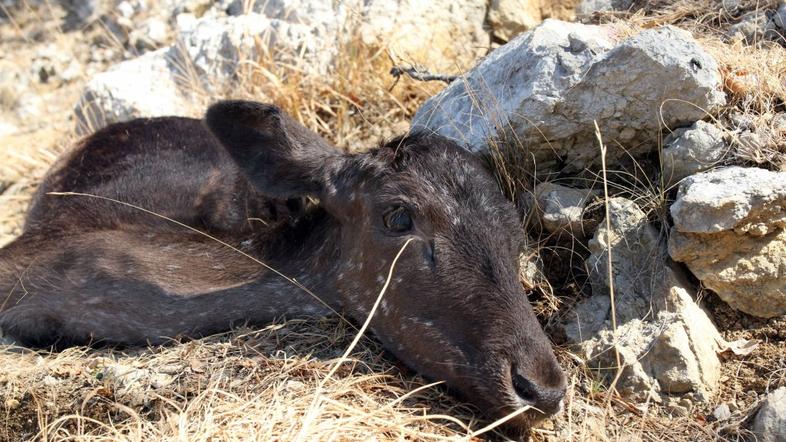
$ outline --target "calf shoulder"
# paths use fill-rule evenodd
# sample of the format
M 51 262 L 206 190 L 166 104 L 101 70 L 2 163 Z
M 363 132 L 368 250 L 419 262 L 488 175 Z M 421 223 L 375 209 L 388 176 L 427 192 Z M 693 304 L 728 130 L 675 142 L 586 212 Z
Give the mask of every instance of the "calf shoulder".
M 107 200 L 81 196 L 52 195 L 52 192 L 81 193 L 103 197 L 140 207 L 165 217 L 208 231 L 243 231 L 251 228 L 249 219 L 270 219 L 271 202 L 255 192 L 224 149 L 200 120 L 175 117 L 138 119 L 109 126 L 79 141 L 72 150 L 61 158 L 45 177 L 36 194 L 27 215 L 25 230 L 72 230 L 108 229 L 133 225 L 162 230 L 176 228 L 175 224 L 135 208 Z

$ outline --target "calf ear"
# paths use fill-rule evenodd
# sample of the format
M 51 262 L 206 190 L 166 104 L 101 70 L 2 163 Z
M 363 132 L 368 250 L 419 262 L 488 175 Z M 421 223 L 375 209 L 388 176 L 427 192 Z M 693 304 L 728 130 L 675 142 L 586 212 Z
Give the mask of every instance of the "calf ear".
M 207 111 L 205 120 L 208 127 L 260 192 L 274 198 L 285 199 L 306 194 L 322 195 L 332 170 L 336 167 L 341 154 L 318 135 L 298 123 L 274 105 L 243 101 L 223 101 L 211 106 Z

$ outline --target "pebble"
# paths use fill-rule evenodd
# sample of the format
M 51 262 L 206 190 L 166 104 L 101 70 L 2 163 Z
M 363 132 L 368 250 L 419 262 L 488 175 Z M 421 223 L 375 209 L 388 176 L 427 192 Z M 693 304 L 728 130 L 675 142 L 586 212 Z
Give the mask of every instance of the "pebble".
M 14 410 L 20 407 L 20 401 L 16 399 L 10 398 L 5 400 L 5 407 L 10 410 Z
M 725 403 L 722 403 L 713 411 L 712 416 L 716 421 L 723 422 L 728 420 L 731 416 L 731 411 L 729 405 Z

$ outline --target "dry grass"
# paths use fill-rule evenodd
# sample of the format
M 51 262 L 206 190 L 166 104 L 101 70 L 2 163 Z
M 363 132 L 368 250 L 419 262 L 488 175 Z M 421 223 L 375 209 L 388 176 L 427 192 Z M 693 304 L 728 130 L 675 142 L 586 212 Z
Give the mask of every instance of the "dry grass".
M 336 362 L 336 355 L 347 345 L 354 332 L 336 319 L 307 321 L 292 321 L 268 327 L 260 331 L 237 330 L 231 334 L 180 344 L 128 353 L 72 349 L 58 354 L 14 353 L 8 350 L 0 353 L 6 419 L 0 427 L 0 438 L 11 440 L 30 438 L 48 440 L 295 440 L 321 440 L 339 438 L 362 439 L 373 434 L 392 439 L 415 436 L 419 439 L 438 440 L 446 437 L 466 434 L 461 421 L 449 416 L 468 416 L 467 411 L 438 389 L 422 388 L 422 381 L 404 375 L 382 356 L 382 349 L 374 342 L 364 341 L 322 388 L 317 387 Z M 303 417 L 316 401 L 318 417 L 308 427 L 303 426 Z M 37 416 L 37 422 L 26 419 Z
M 395 440 L 472 440 L 472 431 L 482 427 L 471 409 L 452 398 L 441 386 L 431 386 L 387 356 L 377 341 L 364 337 L 335 374 L 320 387 L 357 332 L 335 318 L 284 321 L 260 330 L 239 329 L 224 335 L 162 347 L 124 351 L 77 349 L 52 354 L 0 349 L 0 440 L 125 440 Z M 231 90 L 210 93 L 194 78 L 193 67 L 182 66 L 182 80 L 190 85 L 195 116 L 217 95 L 273 102 L 344 150 L 361 150 L 404 131 L 420 103 L 443 86 L 439 83 L 420 83 L 404 78 L 395 85 L 388 72 L 392 64 L 384 49 L 365 45 L 360 38 L 352 38 L 340 50 L 335 75 L 325 77 L 302 69 L 295 60 L 281 62 L 282 54 L 263 53 L 258 59 L 243 61 L 239 79 Z M 718 117 L 725 123 L 733 111 L 751 116 L 753 128 L 769 125 L 786 100 L 786 55 L 782 48 L 763 41 L 755 46 L 727 45 L 720 38 L 721 30 L 739 18 L 723 9 L 720 0 L 651 3 L 647 11 L 634 14 L 608 14 L 597 18 L 629 33 L 669 22 L 691 30 L 721 63 L 730 106 Z M 592 375 L 586 363 L 562 347 L 556 351 L 569 376 L 568 409 L 533 435 L 538 440 L 662 440 L 739 439 L 746 430 L 705 420 L 715 403 L 697 407 L 680 417 L 661 404 L 632 404 L 606 390 Z M 29 131 L 0 140 L 0 246 L 19 234 L 24 210 L 39 178 L 73 136 L 66 129 L 73 100 L 48 109 L 56 117 L 50 129 Z M 546 279 L 531 286 L 539 315 L 551 333 L 582 291 L 585 283 L 579 269 L 588 252 L 580 239 L 543 237 L 533 247 L 557 277 L 553 288 Z M 658 220 L 664 216 L 666 188 L 647 180 L 644 171 L 618 171 L 609 191 L 633 197 Z M 783 361 L 762 365 L 760 355 L 744 364 L 766 366 L 749 377 L 734 372 L 732 362 L 723 366 L 729 382 L 735 389 L 760 391 L 786 381 Z M 500 154 L 495 160 L 508 193 L 513 197 L 534 184 L 526 168 L 515 159 Z M 739 158 L 776 168 L 784 166 L 785 132 L 761 148 L 735 150 Z M 13 25 L 22 28 L 47 20 L 45 10 L 23 8 Z M 17 106 L 18 94 L 4 91 L 0 104 L 9 108 Z M 756 402 L 752 399 L 734 415 L 734 423 L 741 422 Z M 775 327 L 773 352 L 783 351 L 784 336 Z M 771 8 L 775 1 L 741 2 L 745 8 Z M 765 385 L 755 383 L 753 378 L 764 376 L 772 380 Z M 719 400 L 730 398 L 730 387 L 723 387 Z M 63 39 L 56 29 L 49 29 L 53 39 Z M 303 425 L 310 409 L 314 419 Z M 20 37 L 18 44 L 33 44 Z

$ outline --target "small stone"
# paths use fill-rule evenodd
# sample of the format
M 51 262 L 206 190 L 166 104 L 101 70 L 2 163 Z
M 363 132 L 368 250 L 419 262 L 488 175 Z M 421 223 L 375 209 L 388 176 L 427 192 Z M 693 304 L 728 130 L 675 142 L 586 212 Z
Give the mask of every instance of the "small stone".
M 10 398 L 5 400 L 5 407 L 10 410 L 14 410 L 18 408 L 19 408 L 20 404 L 19 400 L 12 398 Z
M 306 384 L 300 381 L 294 380 L 288 380 L 285 385 L 287 390 L 296 391 L 301 391 L 305 389 L 306 388 Z
M 721 161 L 728 150 L 723 131 L 714 125 L 703 121 L 698 121 L 690 127 L 676 130 L 664 139 L 663 160 L 663 174 L 669 184 L 675 183 L 690 175 L 710 168 Z
M 674 416 L 680 417 L 684 417 L 689 415 L 689 410 L 685 407 L 676 403 L 668 404 L 667 408 L 671 415 Z
M 784 31 L 786 31 L 786 2 L 782 2 L 773 16 L 772 19 L 774 25 Z
M 591 15 L 596 12 L 621 11 L 629 9 L 633 3 L 633 0 L 581 0 L 576 7 L 576 13 L 578 17 L 586 17 Z
M 146 27 L 148 33 L 148 37 L 154 42 L 158 44 L 163 44 L 166 42 L 168 35 L 168 28 L 165 22 L 159 19 L 152 19 L 147 22 Z
M 487 52 L 490 44 L 490 34 L 484 29 L 488 0 L 466 0 L 462 1 L 446 0 L 366 0 L 362 2 L 362 20 L 359 30 L 360 36 L 364 43 L 375 45 L 388 49 L 396 58 L 410 63 L 423 65 L 436 72 L 463 72 Z
M 590 366 L 612 374 L 616 363 L 613 350 L 615 345 L 625 366 L 616 388 L 624 395 L 640 400 L 654 399 L 660 393 L 667 395 L 690 394 L 696 400 L 707 401 L 717 388 L 720 371 L 720 362 L 717 356 L 717 343 L 723 340 L 709 317 L 693 300 L 690 294 L 693 290 L 678 269 L 667 262 L 665 241 L 654 226 L 650 225 L 646 215 L 634 202 L 623 198 L 611 198 L 609 202 L 611 231 L 607 232 L 606 223 L 602 221 L 589 244 L 591 254 L 586 263 L 594 296 L 578 303 L 564 330 L 568 340 L 577 344 Z M 613 333 L 609 324 L 611 305 L 609 298 L 608 255 L 609 247 L 611 251 L 616 303 L 617 332 Z M 694 402 L 684 397 L 674 401 L 681 409 L 690 410 Z
M 119 14 L 123 17 L 129 19 L 133 17 L 135 13 L 134 7 L 127 1 L 121 1 L 116 7 Z
M 716 407 L 712 414 L 712 416 L 715 421 L 724 422 L 731 418 L 731 411 L 729 405 L 724 403 Z
M 58 384 L 60 382 L 55 377 L 48 375 L 43 378 L 43 384 L 47 386 L 54 386 Z
M 549 232 L 556 232 L 563 231 L 570 233 L 579 238 L 584 238 L 587 234 L 583 220 L 584 210 L 595 194 L 592 190 L 571 188 L 547 182 L 538 184 L 535 189 L 538 213 L 540 214 L 541 225 Z

